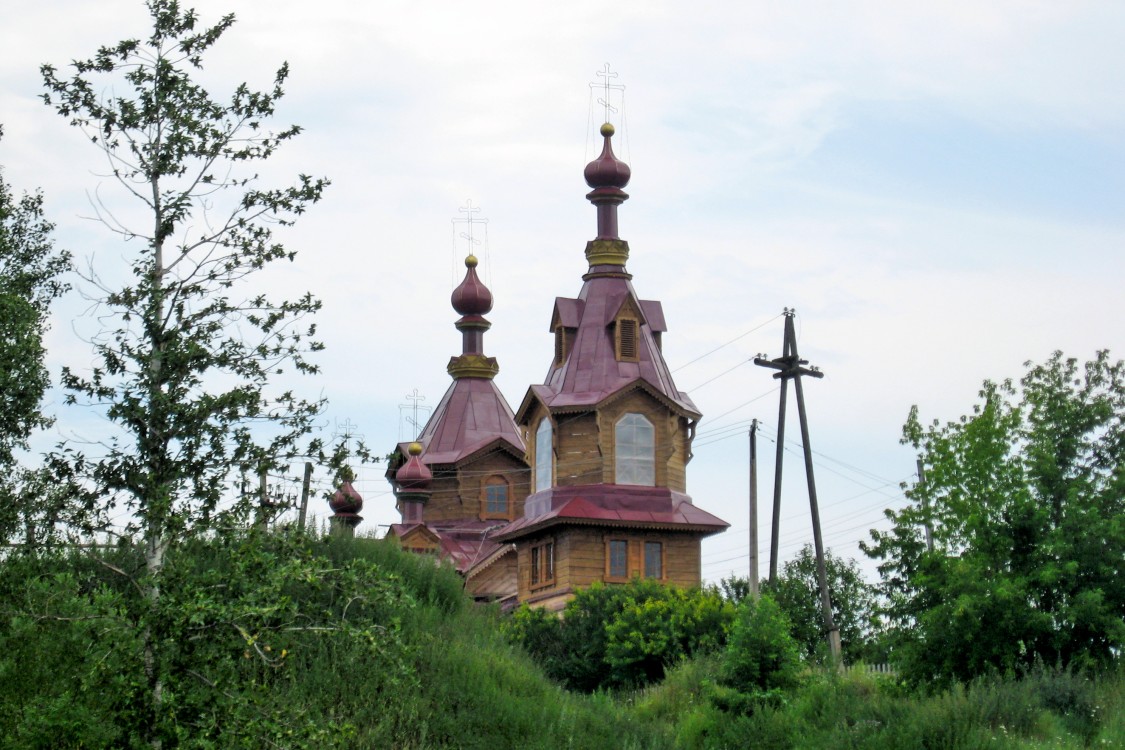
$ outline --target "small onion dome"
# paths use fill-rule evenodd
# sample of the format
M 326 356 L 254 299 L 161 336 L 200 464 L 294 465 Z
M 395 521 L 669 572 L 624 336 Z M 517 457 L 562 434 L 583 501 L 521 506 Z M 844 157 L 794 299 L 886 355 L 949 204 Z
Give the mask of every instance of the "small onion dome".
M 433 477 L 432 473 L 420 459 L 423 448 L 421 444 L 413 441 L 408 448 L 409 459 L 396 473 L 395 477 L 400 489 L 410 491 L 424 490 L 428 488 Z
M 355 490 L 350 481 L 344 481 L 340 487 L 333 495 L 329 501 L 330 509 L 337 515 L 355 515 L 359 513 L 363 506 L 363 500 L 360 494 Z
M 592 188 L 624 188 L 629 182 L 631 175 L 630 167 L 625 163 L 617 159 L 612 150 L 611 139 L 615 131 L 613 125 L 607 122 L 601 126 L 600 132 L 604 139 L 604 145 L 601 155 L 586 166 L 584 173 L 587 184 Z
M 493 300 L 491 292 L 479 279 L 475 269 L 478 263 L 477 258 L 471 254 L 464 260 L 467 270 L 464 280 L 452 293 L 451 302 L 455 311 L 464 316 L 475 315 L 482 315 L 492 310 Z

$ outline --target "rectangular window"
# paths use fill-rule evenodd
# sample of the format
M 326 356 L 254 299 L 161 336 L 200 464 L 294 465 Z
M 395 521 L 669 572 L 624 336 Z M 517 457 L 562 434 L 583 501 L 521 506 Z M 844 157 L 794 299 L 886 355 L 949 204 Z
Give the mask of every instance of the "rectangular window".
M 485 489 L 486 507 L 486 513 L 491 514 L 504 515 L 508 513 L 508 488 L 506 484 L 488 484 Z
M 608 564 L 607 567 L 607 577 L 612 578 L 623 579 L 628 577 L 628 542 L 625 540 L 609 540 L 607 547 Z
M 548 540 L 533 546 L 530 551 L 531 555 L 530 562 L 530 584 L 533 588 L 539 586 L 545 586 L 554 583 L 555 577 L 555 550 L 553 540 Z
M 644 574 L 646 578 L 652 578 L 663 579 L 663 544 L 660 542 L 645 542 L 644 547 Z

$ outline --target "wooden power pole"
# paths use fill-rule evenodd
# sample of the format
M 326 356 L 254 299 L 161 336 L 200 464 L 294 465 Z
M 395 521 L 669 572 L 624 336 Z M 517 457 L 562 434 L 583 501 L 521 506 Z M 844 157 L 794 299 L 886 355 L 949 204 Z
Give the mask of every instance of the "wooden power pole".
M 772 377 L 781 380 L 781 388 L 777 444 L 772 527 L 770 580 L 776 580 L 781 483 L 783 459 L 787 385 L 791 379 L 794 383 L 799 416 L 814 538 L 818 581 L 824 625 L 828 635 L 831 657 L 837 666 L 842 665 L 842 653 L 839 630 L 834 620 L 827 582 L 824 552 L 807 419 L 801 376 L 805 375 L 822 379 L 823 373 L 817 368 L 805 368 L 809 361 L 799 358 L 793 321 L 795 310 L 784 308 L 785 324 L 782 356 L 772 359 L 755 357 L 754 364 L 778 371 Z
M 305 462 L 302 486 L 301 502 L 299 508 L 298 529 L 303 532 L 305 529 L 307 510 L 311 484 L 311 478 L 313 471 L 313 464 L 310 462 Z
M 757 444 L 756 437 L 758 420 L 753 418 L 749 435 L 750 466 L 749 481 L 750 529 L 750 552 L 749 579 L 750 593 L 756 599 L 759 594 L 759 550 L 758 527 L 757 460 Z

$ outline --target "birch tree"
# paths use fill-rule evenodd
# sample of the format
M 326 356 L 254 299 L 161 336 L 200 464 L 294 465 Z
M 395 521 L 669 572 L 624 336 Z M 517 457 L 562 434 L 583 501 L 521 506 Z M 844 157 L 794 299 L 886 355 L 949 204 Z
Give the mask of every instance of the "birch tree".
M 103 224 L 120 238 L 128 269 L 92 265 L 85 278 L 106 325 L 93 342 L 97 363 L 89 370 L 65 369 L 62 380 L 71 401 L 99 405 L 117 430 L 95 451 L 68 449 L 71 466 L 97 490 L 98 511 L 129 518 L 120 533 L 144 547 L 144 572 L 137 580 L 155 611 L 167 556 L 177 541 L 214 530 L 234 475 L 278 466 L 297 450 L 322 405 L 273 386 L 276 375 L 285 372 L 316 373 L 307 355 L 321 348 L 309 317 L 321 304 L 310 295 L 278 301 L 254 286 L 266 266 L 296 257 L 274 236 L 320 199 L 328 181 L 302 174 L 285 186 L 265 186 L 255 170 L 301 130 L 296 126 L 274 129 L 270 124 L 289 71 L 284 63 L 263 91 L 240 84 L 227 97 L 216 97 L 197 82 L 206 56 L 235 21 L 231 14 L 208 26 L 174 0 L 147 0 L 152 26 L 147 39 L 126 39 L 73 62 L 65 75 L 52 65 L 43 65 L 44 101 L 77 128 L 105 155 L 107 177 L 117 187 L 114 199 L 99 189 L 93 206 Z M 156 632 L 159 620 L 144 621 L 145 664 L 154 722 L 164 698 L 159 646 L 174 634 Z

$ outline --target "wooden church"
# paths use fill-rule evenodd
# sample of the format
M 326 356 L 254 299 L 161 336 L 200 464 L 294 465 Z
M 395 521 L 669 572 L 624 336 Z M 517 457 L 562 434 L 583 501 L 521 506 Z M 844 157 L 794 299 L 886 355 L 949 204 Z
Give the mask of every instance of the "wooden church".
M 402 518 L 388 533 L 405 547 L 449 560 L 466 579 L 466 588 L 478 598 L 560 610 L 576 590 L 596 582 L 624 582 L 639 576 L 687 587 L 701 582 L 701 538 L 726 530 L 728 524 L 694 505 L 686 490 L 686 470 L 700 413 L 686 393 L 677 390 L 662 353 L 662 337 L 667 330 L 660 302 L 638 298 L 626 268 L 630 249 L 618 232 L 618 207 L 624 202 L 631 169 L 612 153 L 613 126 L 602 125 L 603 152 L 585 168 L 589 199 L 597 209 L 597 236 L 585 246 L 589 268 L 577 298 L 556 298 L 548 327 L 555 340 L 546 382 L 531 386 L 514 413 L 493 382 L 498 361 L 484 354 L 483 339 L 494 299 L 477 275 L 475 257 L 467 258 L 465 278 L 451 295 L 463 348 L 447 365 L 453 382 L 414 443 L 399 444 L 387 472 Z

